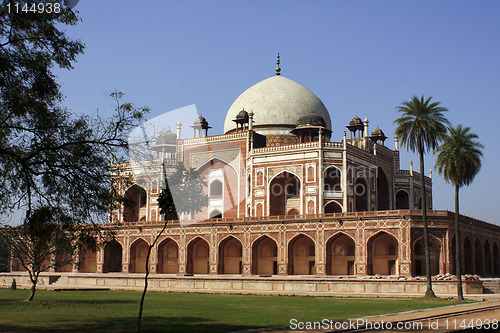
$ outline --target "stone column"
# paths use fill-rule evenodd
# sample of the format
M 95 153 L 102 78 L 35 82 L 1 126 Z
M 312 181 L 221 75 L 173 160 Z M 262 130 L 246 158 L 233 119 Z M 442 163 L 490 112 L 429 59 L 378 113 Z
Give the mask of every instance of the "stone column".
M 80 256 L 80 252 L 78 248 L 75 248 L 72 258 L 72 271 L 73 273 L 77 273 L 79 272 Z
M 121 272 L 124 273 L 129 273 L 130 255 L 130 239 L 128 234 L 127 232 L 123 238 L 122 255 L 122 268 Z
M 355 260 L 355 275 L 362 276 L 366 276 L 368 271 L 367 262 L 367 257 L 366 238 L 366 234 L 365 223 L 362 221 L 358 221 L 355 236 L 356 255 Z
M 96 251 L 97 260 L 96 261 L 96 273 L 103 273 L 104 252 L 104 248 L 103 247 L 99 247 Z
M 288 274 L 287 259 L 288 252 L 286 246 L 286 237 L 285 226 L 281 224 L 280 228 L 277 245 L 278 246 L 277 250 L 278 260 L 278 275 L 283 276 L 287 275 Z
M 410 267 L 411 265 L 411 233 L 410 222 L 406 220 L 401 220 L 399 224 L 398 236 L 399 240 L 398 260 L 399 264 L 399 275 L 409 277 L 411 276 L 411 271 Z
M 217 232 L 217 227 L 213 226 L 212 228 L 211 226 L 211 234 L 209 248 L 209 274 L 214 275 L 218 274 L 218 264 L 219 260 L 218 255 Z
M 179 267 L 178 272 L 179 275 L 185 275 L 187 270 L 186 263 L 187 265 L 187 249 L 186 234 L 185 229 L 181 229 L 180 239 L 179 243 L 178 258 Z
M 319 228 L 316 232 L 316 240 L 315 263 L 316 275 L 319 276 L 325 276 L 326 274 L 325 255 L 325 246 L 324 231 L 323 224 L 319 224 Z
M 252 261 L 252 257 L 251 238 L 250 229 L 245 227 L 244 234 L 243 233 L 242 264 L 242 275 L 245 276 L 250 276 L 252 272 L 251 267 Z

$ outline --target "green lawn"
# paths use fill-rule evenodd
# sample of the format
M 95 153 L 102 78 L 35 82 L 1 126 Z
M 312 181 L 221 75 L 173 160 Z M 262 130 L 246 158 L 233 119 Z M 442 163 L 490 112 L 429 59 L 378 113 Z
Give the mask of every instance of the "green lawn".
M 270 296 L 148 292 L 145 303 L 143 322 L 143 332 L 230 332 L 249 328 L 287 326 L 293 317 L 301 321 L 318 321 L 324 319 L 343 319 L 361 316 L 419 309 L 449 305 L 452 301 L 437 300 L 429 301 L 410 299 L 364 299 L 296 296 Z M 135 330 L 140 295 L 139 291 L 38 291 L 33 302 L 22 302 L 29 294 L 28 290 L 0 289 L 0 331 L 9 330 L 30 329 L 39 332 L 74 332 L 78 331 L 99 332 L 129 332 Z

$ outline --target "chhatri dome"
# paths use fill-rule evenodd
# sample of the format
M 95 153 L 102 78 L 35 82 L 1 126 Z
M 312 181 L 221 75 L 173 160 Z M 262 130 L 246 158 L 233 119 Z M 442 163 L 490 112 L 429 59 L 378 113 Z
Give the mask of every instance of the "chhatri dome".
M 260 82 L 247 89 L 235 100 L 229 109 L 226 116 L 224 126 L 224 133 L 232 132 L 236 130 L 234 120 L 242 110 L 251 111 L 254 113 L 253 120 L 253 127 L 255 131 L 264 134 L 287 134 L 296 127 L 298 122 L 302 117 L 310 115 L 311 111 L 323 118 L 326 124 L 326 129 L 331 130 L 331 121 L 328 111 L 320 99 L 306 87 L 292 80 L 280 75 L 279 58 L 279 53 L 278 58 L 276 71 L 276 75 Z

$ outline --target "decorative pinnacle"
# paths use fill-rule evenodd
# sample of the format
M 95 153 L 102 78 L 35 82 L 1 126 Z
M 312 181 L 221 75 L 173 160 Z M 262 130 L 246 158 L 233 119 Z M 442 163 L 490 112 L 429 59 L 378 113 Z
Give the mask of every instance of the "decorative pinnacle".
M 279 76 L 280 74 L 281 69 L 279 65 L 280 63 L 280 56 L 278 51 L 277 60 L 277 66 L 275 70 L 276 71 L 276 75 Z

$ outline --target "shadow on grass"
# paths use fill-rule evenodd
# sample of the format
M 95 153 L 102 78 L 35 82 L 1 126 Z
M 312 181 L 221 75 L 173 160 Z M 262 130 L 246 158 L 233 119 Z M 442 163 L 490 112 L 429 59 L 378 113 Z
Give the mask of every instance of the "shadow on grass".
M 142 321 L 141 328 L 141 332 L 174 332 L 178 333 L 189 332 L 206 332 L 210 333 L 223 332 L 232 332 L 259 327 L 253 326 L 234 325 L 216 322 L 210 319 L 199 317 L 181 317 L 145 316 Z M 0 325 L 0 332 L 70 332 L 112 332 L 116 333 L 127 332 L 136 332 L 137 317 L 122 317 L 120 318 L 98 319 L 94 320 L 84 325 L 80 324 L 72 325 L 63 324 L 59 326 L 42 327 L 34 325 L 28 326 Z
M 9 303 L 11 304 L 14 302 L 20 302 L 28 304 L 58 305 L 62 305 L 67 304 L 73 306 L 76 304 L 84 304 L 82 305 L 89 304 L 97 305 L 101 304 L 103 305 L 110 304 L 126 304 L 135 303 L 139 304 L 139 300 L 103 300 L 93 299 L 95 300 L 89 299 L 84 300 L 78 299 L 39 299 L 35 298 L 32 302 L 27 302 L 25 298 L 20 299 L 18 298 L 16 299 L 13 298 L 9 299 L 0 299 L 0 307 Z

